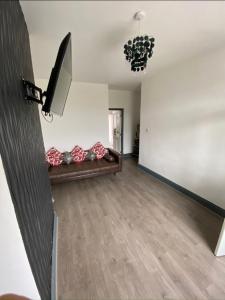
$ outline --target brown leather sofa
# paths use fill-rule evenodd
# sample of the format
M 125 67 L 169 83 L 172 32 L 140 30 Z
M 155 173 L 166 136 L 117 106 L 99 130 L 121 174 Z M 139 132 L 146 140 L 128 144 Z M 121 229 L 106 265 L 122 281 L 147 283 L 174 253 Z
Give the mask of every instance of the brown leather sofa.
M 109 155 L 113 157 L 113 161 L 110 161 L 105 158 L 99 160 L 89 161 L 91 160 L 86 160 L 82 162 L 78 163 L 72 163 L 68 165 L 63 164 L 59 166 L 55 167 L 49 167 L 48 171 L 51 184 L 55 184 L 60 183 L 76 180 L 93 177 L 112 173 L 116 174 L 122 170 L 122 158 L 121 154 L 109 148 L 108 149 Z

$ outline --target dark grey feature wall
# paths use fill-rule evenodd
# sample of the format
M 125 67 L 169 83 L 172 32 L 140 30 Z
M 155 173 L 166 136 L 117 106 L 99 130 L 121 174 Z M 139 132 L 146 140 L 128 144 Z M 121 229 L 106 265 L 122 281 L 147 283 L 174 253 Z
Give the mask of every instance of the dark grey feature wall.
M 34 81 L 28 33 L 22 10 L 18 1 L 0 1 L 0 113 L 0 151 L 17 218 L 30 264 L 41 298 L 45 300 L 50 299 L 51 283 L 51 264 L 52 242 L 53 218 L 53 209 L 51 199 L 51 191 L 44 154 L 44 148 L 39 116 L 37 104 L 27 104 L 24 99 L 21 80 L 22 76 L 27 80 Z

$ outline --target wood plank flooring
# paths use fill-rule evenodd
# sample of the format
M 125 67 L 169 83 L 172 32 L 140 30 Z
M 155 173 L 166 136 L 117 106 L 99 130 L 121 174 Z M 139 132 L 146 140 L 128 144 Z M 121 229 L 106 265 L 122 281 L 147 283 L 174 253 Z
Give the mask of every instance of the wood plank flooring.
M 216 258 L 213 254 L 223 219 L 186 196 L 180 193 L 137 168 L 136 163 L 132 160 L 124 160 L 123 173 L 62 184 L 53 187 L 53 194 L 55 201 L 55 208 L 59 218 L 58 257 L 58 294 L 60 300 L 95 299 L 225 299 L 225 257 Z

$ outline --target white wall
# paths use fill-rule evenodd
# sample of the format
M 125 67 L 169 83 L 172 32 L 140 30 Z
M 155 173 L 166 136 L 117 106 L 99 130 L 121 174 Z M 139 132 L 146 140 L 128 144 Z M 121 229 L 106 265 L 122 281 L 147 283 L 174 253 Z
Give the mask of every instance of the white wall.
M 109 108 L 124 108 L 124 154 L 131 153 L 132 153 L 132 149 L 134 141 L 137 125 L 140 121 L 140 93 L 136 92 L 119 90 L 110 89 L 109 92 Z
M 54 119 L 52 123 L 48 123 L 43 119 L 42 115 L 40 115 L 45 148 L 47 150 L 54 145 L 59 151 L 71 151 L 75 145 L 79 145 L 85 149 L 89 149 L 93 144 L 99 141 L 103 143 L 103 145 L 107 147 L 109 143 L 108 132 L 108 86 L 105 84 L 100 84 L 76 82 L 72 82 L 69 94 L 67 100 L 64 113 L 62 117 L 54 115 Z M 43 79 L 37 79 L 35 83 L 44 90 L 46 89 L 48 81 Z
M 193 192 L 207 199 L 217 205 L 225 209 L 225 96 L 225 48 L 200 57 L 196 57 L 180 65 L 171 67 L 144 81 L 142 85 L 141 108 L 141 129 L 140 152 L 139 163 Z
M 225 255 L 225 217 L 223 223 L 221 230 L 217 244 L 215 251 L 215 255 L 217 256 L 221 256 Z
M 40 298 L 32 273 L 25 250 L 20 231 L 18 225 L 13 205 L 1 159 L 0 156 L 0 294 L 13 293 L 25 296 L 35 300 Z

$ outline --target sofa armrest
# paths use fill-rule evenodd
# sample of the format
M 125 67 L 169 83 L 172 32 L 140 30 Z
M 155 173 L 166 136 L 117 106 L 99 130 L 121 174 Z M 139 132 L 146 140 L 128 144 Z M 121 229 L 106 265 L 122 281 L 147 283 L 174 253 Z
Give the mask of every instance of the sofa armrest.
M 115 160 L 119 165 L 120 172 L 122 169 L 122 155 L 118 152 L 110 148 L 108 148 L 109 154 L 110 155 L 112 155 L 115 159 Z

